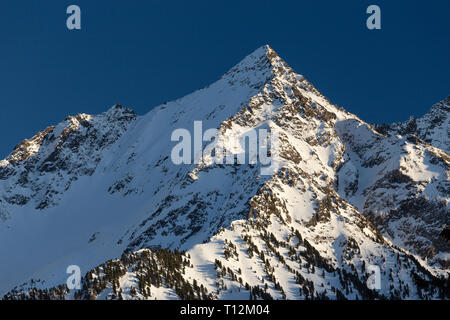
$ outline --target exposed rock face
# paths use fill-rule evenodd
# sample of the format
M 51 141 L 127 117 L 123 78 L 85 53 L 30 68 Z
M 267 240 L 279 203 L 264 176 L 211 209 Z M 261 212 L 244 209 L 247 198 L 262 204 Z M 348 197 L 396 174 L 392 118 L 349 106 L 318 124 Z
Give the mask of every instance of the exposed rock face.
M 387 134 L 414 135 L 425 142 L 438 148 L 450 154 L 450 95 L 447 98 L 433 105 L 429 112 L 422 117 L 418 118 L 411 117 L 408 121 L 401 123 L 397 123 L 390 125 L 382 125 L 378 126 L 379 130 Z
M 138 117 L 131 111 L 118 106 L 99 116 L 79 115 L 45 131 L 18 146 L 12 155 L 0 164 L 0 246 L 0 255 L 10 255 L 10 263 L 0 267 L 0 274 L 10 274 L 9 279 L 0 278 L 0 292 L 6 293 L 16 285 L 32 278 L 44 280 L 27 284 L 10 292 L 5 298 L 169 298 L 178 297 L 223 299 L 230 298 L 350 298 L 448 298 L 447 282 L 449 245 L 446 236 L 449 206 L 448 99 L 434 106 L 428 114 L 414 122 L 374 127 L 332 104 L 302 76 L 298 74 L 269 47 L 263 46 L 247 57 L 211 86 L 154 109 L 144 116 Z M 279 146 L 270 149 L 271 159 L 280 165 L 271 175 L 261 175 L 262 164 L 217 164 L 209 153 L 198 164 L 176 165 L 171 161 L 171 133 L 181 127 L 191 131 L 195 120 L 202 120 L 203 129 L 216 128 L 221 132 L 216 145 L 237 156 L 243 151 L 230 137 L 241 136 L 254 129 L 266 129 L 279 137 Z M 83 279 L 83 290 L 73 291 L 64 288 L 65 266 L 76 264 L 89 271 Z M 20 259 L 2 244 L 21 239 L 13 251 L 36 250 L 34 264 L 12 272 Z M 380 268 L 381 288 L 374 290 L 366 286 L 371 265 Z M 155 264 L 173 262 L 170 273 L 161 277 Z M 35 224 L 29 237 L 25 220 L 29 215 Z M 28 241 L 30 237 L 41 244 L 39 248 Z M 65 239 L 62 245 L 51 239 Z
M 102 152 L 109 147 L 125 132 L 136 117 L 135 113 L 120 106 L 116 105 L 107 112 L 97 116 L 82 114 L 68 118 L 56 127 L 50 127 L 18 145 L 10 156 L 0 164 L 0 179 L 3 191 L 2 197 L 8 204 L 25 206 L 31 199 L 36 209 L 44 209 L 58 204 L 62 194 L 69 189 L 72 182 L 83 176 L 91 176 L 102 157 Z

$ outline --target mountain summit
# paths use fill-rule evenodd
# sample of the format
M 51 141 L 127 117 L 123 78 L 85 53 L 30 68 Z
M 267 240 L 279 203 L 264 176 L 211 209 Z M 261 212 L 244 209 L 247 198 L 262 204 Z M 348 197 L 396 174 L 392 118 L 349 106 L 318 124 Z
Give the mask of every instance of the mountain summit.
M 155 108 L 142 117 L 119 105 L 102 114 L 93 116 L 80 114 L 42 132 L 18 145 L 12 154 L 0 163 L 0 255 L 5 258 L 0 267 L 0 291 L 6 299 L 174 299 L 249 299 L 305 299 L 448 298 L 449 244 L 448 240 L 449 174 L 447 99 L 417 121 L 415 127 L 410 122 L 383 126 L 372 126 L 333 104 L 302 76 L 298 74 L 268 46 L 263 46 L 245 58 L 211 86 Z M 214 129 L 219 133 L 215 146 L 237 158 L 243 151 L 230 137 L 239 137 L 263 129 L 278 137 L 278 144 L 271 145 L 270 154 L 279 165 L 271 175 L 261 175 L 261 163 L 217 163 L 206 153 L 198 163 L 175 164 L 173 160 L 174 132 L 191 132 L 194 141 L 199 120 L 203 131 Z M 82 270 L 81 289 L 71 289 L 66 286 L 67 267 L 76 265 Z

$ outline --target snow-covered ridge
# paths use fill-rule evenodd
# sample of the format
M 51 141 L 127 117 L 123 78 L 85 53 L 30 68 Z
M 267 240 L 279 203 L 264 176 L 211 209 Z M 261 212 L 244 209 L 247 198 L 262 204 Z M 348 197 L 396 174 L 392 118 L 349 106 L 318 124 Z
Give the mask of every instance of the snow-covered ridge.
M 8 298 L 39 296 L 33 288 L 42 289 L 64 284 L 68 265 L 79 265 L 83 271 L 85 287 L 82 291 L 66 291 L 64 286 L 45 297 L 62 298 L 149 298 L 210 297 L 219 299 L 248 297 L 302 299 L 307 298 L 442 298 L 444 285 L 438 277 L 448 277 L 448 241 L 441 235 L 448 217 L 449 187 L 449 161 L 447 153 L 438 148 L 449 141 L 436 134 L 428 141 L 409 132 L 382 130 L 335 106 L 302 76 L 298 74 L 268 46 L 263 46 L 245 58 L 213 84 L 175 101 L 154 108 L 146 115 L 140 117 L 119 105 L 98 116 L 80 115 L 73 117 L 26 142 L 0 164 L 0 255 L 9 258 L 0 267 L 0 294 L 30 279 L 40 280 L 17 288 Z M 206 158 L 199 164 L 175 166 L 171 161 L 171 134 L 177 127 L 191 130 L 195 120 L 202 120 L 204 128 L 220 129 L 219 141 L 225 149 L 232 150 L 226 136 L 258 128 L 268 128 L 280 137 L 279 155 L 283 165 L 271 176 L 260 176 L 260 165 L 218 165 Z M 378 292 L 365 286 L 370 265 L 380 267 L 382 287 Z M 169 279 L 158 276 L 155 265 L 163 265 L 168 261 L 178 261 Z M 435 122 L 434 132 L 438 132 L 447 122 Z M 104 277 L 108 273 L 107 281 L 94 284 L 91 279 Z M 26 264 L 22 264 L 23 252 L 31 252 Z M 424 120 L 420 127 L 424 133 L 428 122 Z M 110 274 L 113 267 L 121 271 Z
M 37 209 L 43 209 L 58 203 L 59 195 L 69 189 L 71 183 L 81 176 L 90 175 L 94 172 L 97 164 L 100 160 L 102 151 L 117 140 L 134 120 L 136 116 L 131 110 L 127 110 L 117 105 L 101 115 L 95 116 L 84 114 L 68 117 L 61 123 L 56 126 L 50 127 L 28 140 L 25 140 L 15 148 L 14 152 L 2 162 L 0 169 L 0 193 L 4 201 L 11 205 L 27 205 L 32 199 Z
M 405 122 L 399 123 L 395 123 L 389 126 L 383 125 L 378 128 L 385 133 L 394 134 L 399 134 L 403 135 L 412 134 L 424 141 L 450 154 L 450 95 L 448 97 L 432 106 L 432 108 L 423 116 L 419 118 L 411 117 Z

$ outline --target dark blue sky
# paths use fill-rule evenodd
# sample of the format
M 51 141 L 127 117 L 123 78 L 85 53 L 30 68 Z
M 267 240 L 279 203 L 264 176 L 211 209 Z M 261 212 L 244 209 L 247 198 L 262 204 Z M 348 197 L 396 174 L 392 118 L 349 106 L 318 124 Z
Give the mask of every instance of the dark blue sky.
M 213 82 L 242 58 L 263 44 L 269 44 L 298 72 L 305 76 L 332 101 L 370 122 L 389 122 L 406 120 L 409 115 L 421 116 L 436 102 L 450 94 L 450 18 L 450 0 L 410 1 L 355 0 L 351 1 L 271 1 L 267 0 L 251 1 L 216 1 L 70 0 L 9 1 L 0 2 L 0 159 L 8 155 L 17 143 L 50 125 L 58 123 L 68 115 L 83 112 L 93 114 L 103 112 L 115 103 L 121 103 L 143 114 L 162 102 L 175 99 Z M 366 7 L 371 4 L 380 5 L 382 13 L 382 31 L 370 31 L 365 27 Z M 80 5 L 82 12 L 82 31 L 69 31 L 66 27 L 66 7 L 71 4 Z

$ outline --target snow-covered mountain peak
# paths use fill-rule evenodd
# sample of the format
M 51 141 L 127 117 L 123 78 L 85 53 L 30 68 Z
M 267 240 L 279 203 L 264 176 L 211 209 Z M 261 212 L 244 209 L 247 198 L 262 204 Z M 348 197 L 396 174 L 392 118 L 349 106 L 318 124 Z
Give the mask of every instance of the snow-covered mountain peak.
M 123 121 L 130 120 L 136 118 L 136 113 L 131 109 L 124 107 L 120 104 L 116 104 L 113 106 L 108 110 L 104 113 L 108 120 L 109 121 L 114 120 Z
M 450 96 L 447 97 L 447 98 L 433 105 L 429 112 L 423 117 L 427 120 L 431 122 L 430 125 L 435 126 L 446 126 L 448 130 L 450 130 L 448 124 L 449 124 L 448 119 L 449 121 L 450 109 Z M 449 136 L 446 137 L 450 140 Z
M 254 51 L 229 70 L 222 78 L 227 80 L 231 84 L 245 84 L 253 88 L 260 89 L 265 84 L 273 78 L 277 76 L 281 76 L 288 72 L 294 72 L 281 57 L 268 45 L 264 45 Z
M 0 256 L 7 257 L 0 267 L 0 294 L 29 279 L 44 279 L 19 288 L 31 296 L 28 286 L 46 288 L 65 282 L 67 265 L 79 265 L 86 274 L 81 292 L 69 292 L 63 287 L 50 291 L 49 296 L 99 298 L 198 297 L 223 298 L 306 298 L 434 298 L 445 294 L 444 284 L 436 275 L 448 276 L 448 244 L 440 235 L 448 214 L 448 160 L 443 152 L 430 145 L 442 142 L 441 128 L 447 128 L 445 121 L 436 125 L 430 144 L 418 139 L 401 124 L 380 134 L 359 118 L 335 106 L 302 76 L 298 74 L 268 46 L 262 46 L 246 57 L 210 86 L 155 108 L 142 117 L 117 104 L 100 115 L 77 114 L 30 139 L 9 158 L 0 163 Z M 271 152 L 281 164 L 268 175 L 261 175 L 261 164 L 244 161 L 217 163 L 206 153 L 201 163 L 175 163 L 172 157 L 174 132 L 179 129 L 190 132 L 194 141 L 209 129 L 219 129 L 218 145 L 237 159 L 248 151 L 229 137 L 243 136 L 263 128 L 277 134 L 280 142 Z M 379 267 L 382 286 L 376 292 L 366 285 L 371 267 Z M 418 124 L 427 137 L 431 118 Z M 193 131 L 195 121 L 201 121 L 202 132 Z M 29 262 L 23 263 L 23 252 L 29 253 Z M 13 290 L 8 297 L 24 297 Z
M 450 95 L 446 97 L 446 98 L 439 102 L 432 106 L 431 110 L 439 109 L 437 110 L 443 111 L 450 112 Z
M 378 126 L 379 131 L 388 134 L 413 135 L 435 147 L 439 148 L 450 154 L 450 95 L 447 98 L 433 105 L 429 111 L 426 114 L 419 118 L 411 117 L 406 121 L 389 125 L 382 125 Z
M 29 139 L 26 139 L 16 146 L 14 150 L 8 158 L 2 161 L 5 165 L 8 162 L 13 163 L 17 162 L 22 161 L 34 155 L 38 152 L 41 145 L 46 135 L 52 131 L 53 131 L 54 127 L 49 127 L 42 132 L 38 132 L 36 135 Z

